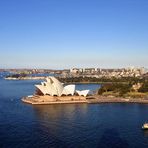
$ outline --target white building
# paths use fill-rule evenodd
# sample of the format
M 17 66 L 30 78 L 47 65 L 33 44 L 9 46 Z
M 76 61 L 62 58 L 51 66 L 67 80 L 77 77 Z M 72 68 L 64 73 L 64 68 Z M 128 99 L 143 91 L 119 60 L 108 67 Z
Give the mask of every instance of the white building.
M 78 94 L 77 95 L 86 97 L 88 95 L 89 91 L 90 90 L 86 90 L 78 91 L 80 90 L 75 90 L 75 85 L 69 85 L 63 86 L 63 84 L 58 80 L 54 77 L 51 76 L 47 78 L 46 81 L 40 83 L 42 84 L 38 85 L 35 85 L 38 91 L 41 91 L 39 92 L 43 95 L 57 96 L 61 97 L 60 96 L 64 95 L 68 96 L 66 95 L 71 95 L 73 96 L 74 94 Z

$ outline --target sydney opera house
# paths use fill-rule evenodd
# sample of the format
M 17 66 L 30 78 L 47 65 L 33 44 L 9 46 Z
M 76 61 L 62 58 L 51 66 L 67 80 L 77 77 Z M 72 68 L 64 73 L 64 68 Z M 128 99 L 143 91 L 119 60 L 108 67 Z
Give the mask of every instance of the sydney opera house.
M 37 94 L 40 95 L 44 95 L 57 96 L 61 97 L 59 96 L 70 96 L 77 95 L 86 97 L 89 92 L 89 90 L 85 90 L 79 91 L 81 90 L 75 90 L 75 85 L 68 85 L 64 86 L 63 83 L 62 83 L 57 79 L 55 77 L 51 77 L 51 76 L 45 79 L 47 80 L 45 82 L 41 82 L 41 84 L 39 85 L 35 85 L 37 89 Z
M 87 102 L 86 99 L 87 94 L 88 96 L 89 90 L 76 90 L 76 89 L 75 85 L 65 85 L 59 81 L 59 80 L 54 77 L 51 76 L 46 78 L 46 81 L 42 82 L 40 83 L 42 84 L 35 85 L 36 89 L 36 91 L 35 95 L 26 97 L 22 99 L 23 101 L 24 102 L 34 104 L 39 104 L 62 103 L 60 102 L 67 103 L 72 103 L 77 102 L 75 103 L 83 102 Z

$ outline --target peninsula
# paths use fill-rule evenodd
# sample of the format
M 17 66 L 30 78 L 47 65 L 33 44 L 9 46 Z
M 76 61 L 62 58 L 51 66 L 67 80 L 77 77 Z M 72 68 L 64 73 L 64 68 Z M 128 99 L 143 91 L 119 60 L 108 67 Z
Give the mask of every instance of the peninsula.
M 74 84 L 64 86 L 59 80 L 54 77 L 51 76 L 46 78 L 46 81 L 42 82 L 38 85 L 35 85 L 36 89 L 35 95 L 28 96 L 23 98 L 22 101 L 27 103 L 34 104 L 50 104 L 67 103 L 85 103 L 87 102 L 86 98 L 87 94 L 88 96 L 89 90 L 75 90 L 75 85 L 72 85 Z
M 148 105 L 148 89 L 147 82 L 142 84 L 141 83 L 133 84 L 135 85 L 129 84 L 120 84 L 116 83 L 109 84 L 105 84 L 94 94 L 89 95 L 89 90 L 85 90 L 79 91 L 81 90 L 75 90 L 75 85 L 72 85 L 74 84 L 64 86 L 59 80 L 54 77 L 47 77 L 45 81 L 38 85 L 35 85 L 36 89 L 36 91 L 34 95 L 27 96 L 22 98 L 23 102 L 35 105 L 36 104 L 58 104 L 77 103 L 147 103 Z

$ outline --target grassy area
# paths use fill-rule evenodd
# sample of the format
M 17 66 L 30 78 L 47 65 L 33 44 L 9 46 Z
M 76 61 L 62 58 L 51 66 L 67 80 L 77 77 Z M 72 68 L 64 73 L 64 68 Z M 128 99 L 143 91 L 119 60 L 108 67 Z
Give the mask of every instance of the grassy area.
M 134 98 L 146 98 L 148 95 L 148 93 L 136 92 L 127 92 L 129 93 L 125 94 L 125 97 Z
M 106 84 L 102 85 L 102 87 L 98 90 L 97 94 L 100 95 L 112 97 L 118 97 L 133 98 L 147 98 L 148 96 L 148 89 L 147 85 L 148 86 L 147 82 L 143 83 L 141 83 L 140 86 L 142 86 L 137 89 L 134 89 L 133 85 L 134 86 L 137 84 L 132 85 L 134 84 L 128 83 L 130 84 L 116 83 Z
M 104 96 L 113 97 L 119 97 L 120 96 L 119 93 L 120 92 L 108 91 L 106 93 L 105 91 L 102 95 Z
M 78 77 L 72 77 L 62 78 L 60 77 L 58 78 L 61 82 L 66 83 L 78 83 L 76 82 L 81 83 L 91 83 L 89 82 L 94 83 L 92 82 L 97 83 L 138 83 L 138 82 L 142 83 L 146 81 L 148 81 L 148 78 L 144 78 L 132 77 L 123 77 L 119 78 L 113 77 L 109 78 L 105 77 L 98 78 L 94 77 L 80 76 Z

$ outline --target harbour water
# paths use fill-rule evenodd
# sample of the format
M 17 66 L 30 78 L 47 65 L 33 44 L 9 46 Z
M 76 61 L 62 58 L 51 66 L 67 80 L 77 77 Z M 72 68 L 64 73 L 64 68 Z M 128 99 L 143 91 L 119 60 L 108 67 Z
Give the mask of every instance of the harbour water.
M 141 128 L 142 124 L 146 121 L 148 121 L 148 105 L 132 104 L 78 104 L 56 105 L 38 105 L 34 106 L 27 104 L 21 102 L 21 97 L 33 94 L 34 90 L 34 85 L 40 81 L 31 80 L 17 81 L 5 80 L 0 77 L 0 148 L 6 148 L 41 147 L 53 147 L 74 148 L 83 147 L 87 148 L 91 147 L 102 148 L 148 148 L 148 131 L 142 131 Z M 76 85 L 78 89 L 84 88 L 88 88 L 94 90 L 100 86 L 97 84 L 85 84 L 81 85 Z

